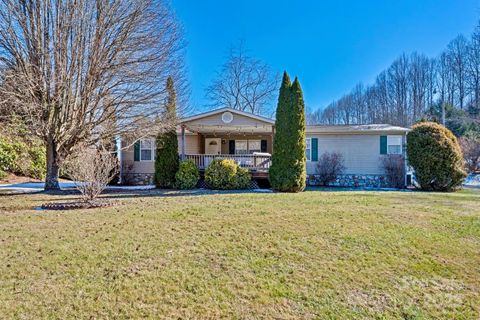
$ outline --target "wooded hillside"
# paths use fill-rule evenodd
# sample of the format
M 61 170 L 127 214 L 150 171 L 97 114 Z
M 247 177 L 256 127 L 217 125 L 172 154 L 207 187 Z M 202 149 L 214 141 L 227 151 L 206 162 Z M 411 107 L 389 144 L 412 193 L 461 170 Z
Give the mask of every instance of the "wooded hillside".
M 416 52 L 409 54 L 404 53 L 399 57 L 385 70 L 378 74 L 374 83 L 366 86 L 360 83 L 353 88 L 351 92 L 334 101 L 324 108 L 310 114 L 307 121 L 312 124 L 353 124 L 388 123 L 393 125 L 408 126 L 421 119 L 427 119 L 442 122 L 442 109 L 445 108 L 446 125 L 458 135 L 463 135 L 470 131 L 480 132 L 480 22 L 470 37 L 460 35 L 451 41 L 443 52 L 437 57 L 428 57 L 421 53 Z

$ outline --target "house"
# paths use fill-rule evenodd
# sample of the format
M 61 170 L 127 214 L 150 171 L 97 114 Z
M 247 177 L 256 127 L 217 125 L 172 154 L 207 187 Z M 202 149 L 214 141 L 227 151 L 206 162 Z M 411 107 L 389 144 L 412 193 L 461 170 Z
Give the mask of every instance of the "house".
M 180 158 L 193 160 L 202 172 L 213 159 L 234 159 L 241 166 L 248 168 L 255 179 L 268 179 L 268 171 L 271 164 L 271 157 L 275 132 L 275 120 L 229 108 L 222 108 L 180 119 L 177 126 Z M 345 160 L 346 171 L 332 184 L 336 186 L 356 186 L 387 187 L 388 183 L 382 165 L 382 157 L 389 154 L 400 154 L 405 155 L 406 135 L 409 129 L 385 124 L 374 124 L 370 125 L 314 125 L 306 127 L 306 144 L 307 172 L 309 185 L 318 183 L 316 175 L 319 157 L 325 152 L 340 152 Z M 142 140 L 121 152 L 121 177 L 123 183 L 138 184 L 152 183 L 154 171 L 155 138 Z

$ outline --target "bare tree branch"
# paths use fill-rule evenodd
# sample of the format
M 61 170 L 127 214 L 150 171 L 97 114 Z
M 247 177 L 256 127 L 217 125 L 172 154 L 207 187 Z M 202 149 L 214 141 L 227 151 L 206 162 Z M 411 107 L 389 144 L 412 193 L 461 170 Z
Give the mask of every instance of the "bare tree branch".
M 168 6 L 163 1 L 151 0 L 0 0 L 0 68 L 4 71 L 0 88 L 0 103 L 10 106 L 18 114 L 24 117 L 32 132 L 44 140 L 47 147 L 47 188 L 58 188 L 57 176 L 60 163 L 77 145 L 87 146 L 124 134 L 139 137 L 173 124 L 164 121 L 165 81 L 169 75 L 176 81 L 180 95 L 185 82 L 183 71 L 183 45 L 180 29 Z M 116 127 L 104 126 L 113 115 L 116 119 Z
M 238 46 L 231 49 L 225 63 L 217 73 L 216 78 L 206 89 L 206 97 L 212 101 L 212 106 L 219 107 L 228 107 L 257 114 L 272 116 L 273 112 L 274 95 L 277 90 L 278 81 L 279 77 L 273 73 L 267 64 L 249 56 L 241 42 Z

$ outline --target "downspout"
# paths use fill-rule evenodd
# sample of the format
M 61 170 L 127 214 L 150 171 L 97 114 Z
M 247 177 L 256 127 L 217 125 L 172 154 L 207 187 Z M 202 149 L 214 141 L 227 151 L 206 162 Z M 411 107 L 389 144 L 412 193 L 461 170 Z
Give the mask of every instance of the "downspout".
M 407 188 L 408 186 L 408 176 L 407 172 L 408 168 L 407 162 L 407 133 L 404 133 L 403 140 L 403 145 L 404 163 L 404 187 Z
M 181 150 L 181 159 L 184 160 L 185 160 L 185 131 L 185 127 L 183 124 L 181 127 L 181 139 L 182 143 Z
M 275 125 L 272 125 L 272 131 L 271 135 L 272 133 L 271 146 L 271 155 L 273 155 L 273 147 L 274 143 L 275 129 Z
M 123 183 L 122 178 L 123 174 L 122 151 L 122 141 L 120 136 L 117 136 L 116 139 L 117 157 L 117 158 L 119 165 L 119 176 L 118 183 L 116 184 L 121 184 Z

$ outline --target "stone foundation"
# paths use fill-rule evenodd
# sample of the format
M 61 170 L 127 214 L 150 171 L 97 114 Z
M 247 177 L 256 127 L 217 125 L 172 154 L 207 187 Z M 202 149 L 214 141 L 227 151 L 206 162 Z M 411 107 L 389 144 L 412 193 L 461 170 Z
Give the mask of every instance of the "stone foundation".
M 122 175 L 122 184 L 129 185 L 150 185 L 154 183 L 154 174 L 152 173 L 127 173 Z
M 334 187 L 346 187 L 371 188 L 390 188 L 391 186 L 386 176 L 384 175 L 362 175 L 346 174 L 338 175 L 335 181 L 329 183 L 325 186 Z M 319 175 L 309 175 L 307 179 L 307 185 L 312 186 L 321 186 L 322 184 L 319 179 Z
M 345 174 L 337 176 L 336 180 L 327 184 L 328 187 L 340 187 L 363 188 L 390 188 L 392 187 L 385 175 L 362 175 Z M 154 173 L 128 173 L 122 175 L 122 183 L 126 185 L 149 185 L 154 183 Z M 307 180 L 307 186 L 323 186 L 319 179 L 319 175 L 314 175 L 308 175 Z M 201 179 L 196 187 L 204 188 L 208 188 L 208 187 L 203 179 Z M 252 182 L 251 189 L 258 188 L 258 185 L 254 179 Z

